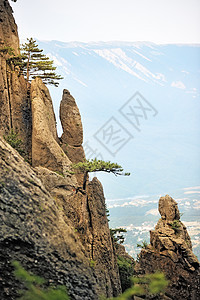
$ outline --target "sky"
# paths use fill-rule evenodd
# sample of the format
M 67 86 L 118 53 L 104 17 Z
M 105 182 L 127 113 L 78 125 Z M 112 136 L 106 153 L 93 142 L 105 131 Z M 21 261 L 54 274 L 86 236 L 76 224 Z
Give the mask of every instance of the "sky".
M 42 40 L 57 40 L 65 42 L 78 41 L 84 42 L 97 41 L 148 41 L 160 44 L 173 43 L 200 43 L 200 0 L 108 0 L 75 0 L 71 1 L 65 0 L 17 0 L 16 3 L 10 1 L 14 11 L 14 15 L 18 26 L 20 39 L 33 37 Z

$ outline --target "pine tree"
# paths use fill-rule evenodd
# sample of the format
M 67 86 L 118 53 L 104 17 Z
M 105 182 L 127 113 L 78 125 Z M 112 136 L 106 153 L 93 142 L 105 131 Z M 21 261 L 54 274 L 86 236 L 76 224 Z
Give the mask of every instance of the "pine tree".
M 107 162 L 102 160 L 98 160 L 95 158 L 96 159 L 88 160 L 83 161 L 85 162 L 80 162 L 76 164 L 73 164 L 72 167 L 73 169 L 77 169 L 81 172 L 84 173 L 83 186 L 83 190 L 87 189 L 86 188 L 86 184 L 87 178 L 89 172 L 99 172 L 101 171 L 109 173 L 113 173 L 115 176 L 120 175 L 128 176 L 131 174 L 129 173 L 123 173 L 123 168 L 119 165 L 116 163 L 112 163 L 109 161 Z
M 27 81 L 28 82 L 37 77 L 41 78 L 44 83 L 53 85 L 57 87 L 59 83 L 57 81 L 64 78 L 59 75 L 57 75 L 55 71 L 56 69 L 57 68 L 53 66 L 53 61 L 49 59 L 50 58 L 43 54 L 43 50 L 39 49 L 38 46 L 33 38 L 27 39 L 26 43 L 22 44 L 21 51 L 21 57 L 20 68 L 22 73 Z

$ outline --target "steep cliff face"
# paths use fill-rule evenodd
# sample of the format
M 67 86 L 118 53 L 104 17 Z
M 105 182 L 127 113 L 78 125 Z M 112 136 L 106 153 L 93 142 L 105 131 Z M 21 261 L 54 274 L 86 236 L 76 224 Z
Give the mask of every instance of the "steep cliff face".
M 15 259 L 21 262 L 23 266 L 47 279 L 48 284 L 62 284 L 67 285 L 71 299 L 98 299 L 98 290 L 100 289 L 98 279 L 94 275 L 94 271 L 90 266 L 89 258 L 85 254 L 84 248 L 74 228 L 67 222 L 63 211 L 56 201 L 47 190 L 31 167 L 22 159 L 18 153 L 14 150 L 0 137 L 0 225 L 1 229 L 0 234 L 0 267 L 1 271 L 0 282 L 0 291 L 1 299 L 16 299 L 18 291 L 20 287 L 19 283 L 13 276 L 13 269 L 10 262 Z
M 17 72 L 14 72 L 12 65 L 8 64 L 7 59 L 9 56 L 5 51 L 6 47 L 10 47 L 15 51 L 15 55 L 19 54 L 19 40 L 17 31 L 17 27 L 12 13 L 13 13 L 8 1 L 6 0 L 0 0 L 0 135 L 7 135 L 12 128 L 16 133 L 18 133 L 23 142 L 23 147 L 26 153 L 27 158 L 31 159 L 31 106 L 29 97 L 27 95 L 27 85 L 23 77 L 24 76 L 18 76 Z
M 87 191 L 80 190 L 75 176 L 66 172 L 71 162 L 60 146 L 56 131 L 51 99 L 46 88 L 40 80 L 36 79 L 32 84 L 31 91 L 33 123 L 32 146 L 32 154 L 34 169 L 29 165 L 1 138 L 0 165 L 2 171 L 0 175 L 0 202 L 1 225 L 0 250 L 0 263 L 5 277 L 0 279 L 0 287 L 3 291 L 2 299 L 16 299 L 18 283 L 13 277 L 11 263 L 13 259 L 19 260 L 25 267 L 46 278 L 55 284 L 61 283 L 67 286 L 72 299 L 98 299 L 99 295 L 113 296 L 121 293 L 121 287 L 116 258 L 111 240 L 105 208 L 105 201 L 102 186 L 96 178 L 88 184 Z
M 1 62 L 0 77 L 0 218 L 0 264 L 1 270 L 0 283 L 1 299 L 16 299 L 20 284 L 13 276 L 12 260 L 17 259 L 27 269 L 47 279 L 47 284 L 63 284 L 67 286 L 71 299 L 98 299 L 99 295 L 112 296 L 121 293 L 121 287 L 115 252 L 114 252 L 106 215 L 103 189 L 99 181 L 95 179 L 87 185 L 86 192 L 80 189 L 83 183 L 83 174 L 71 174 L 70 169 L 72 162 L 76 163 L 83 160 L 85 156 L 82 145 L 83 133 L 80 113 L 74 99 L 66 89 L 63 93 L 63 98 L 61 102 L 60 115 L 63 128 L 63 136 L 59 139 L 57 134 L 55 117 L 51 98 L 47 88 L 38 77 L 30 85 L 26 83 L 23 77 L 19 77 L 13 66 L 8 64 L 5 52 L 5 47 L 12 47 L 18 55 L 19 40 L 17 33 L 17 27 L 13 18 L 12 10 L 7 0 L 0 0 L 0 58 Z M 3 135 L 7 135 L 12 129 L 18 134 L 23 143 L 22 147 L 29 156 L 30 165 L 13 149 L 3 140 Z
M 161 215 L 161 219 L 158 222 L 154 230 L 150 232 L 150 244 L 146 249 L 142 249 L 139 260 L 139 264 L 136 269 L 140 273 L 151 273 L 159 270 L 165 273 L 167 278 L 170 282 L 166 295 L 170 299 L 177 300 L 181 299 L 195 300 L 200 298 L 200 272 L 199 263 L 195 255 L 193 254 L 191 241 L 186 228 L 180 220 L 180 213 L 177 204 L 170 196 L 166 195 L 165 197 L 161 197 L 159 201 L 159 211 Z

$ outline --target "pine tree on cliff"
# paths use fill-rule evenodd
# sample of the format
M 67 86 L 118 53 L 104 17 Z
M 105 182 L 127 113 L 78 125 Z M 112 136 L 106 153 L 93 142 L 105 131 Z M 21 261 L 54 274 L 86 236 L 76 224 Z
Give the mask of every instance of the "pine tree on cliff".
M 107 162 L 102 160 L 98 160 L 95 158 L 96 159 L 88 160 L 83 161 L 85 162 L 80 162 L 76 164 L 73 164 L 72 167 L 73 169 L 77 169 L 82 173 L 84 174 L 83 185 L 83 190 L 87 189 L 86 188 L 87 177 L 89 172 L 101 172 L 101 171 L 109 173 L 113 173 L 115 176 L 120 175 L 128 176 L 131 174 L 129 173 L 124 173 L 122 167 L 116 163 L 112 163 L 109 161 Z
M 22 44 L 21 51 L 21 57 L 20 68 L 22 73 L 27 81 L 28 82 L 37 77 L 41 78 L 44 83 L 53 85 L 57 87 L 59 85 L 58 80 L 60 80 L 64 78 L 59 75 L 57 75 L 55 71 L 56 69 L 57 68 L 53 66 L 53 61 L 49 59 L 46 55 L 42 54 L 43 50 L 39 49 L 38 46 L 33 38 L 27 39 L 26 43 Z

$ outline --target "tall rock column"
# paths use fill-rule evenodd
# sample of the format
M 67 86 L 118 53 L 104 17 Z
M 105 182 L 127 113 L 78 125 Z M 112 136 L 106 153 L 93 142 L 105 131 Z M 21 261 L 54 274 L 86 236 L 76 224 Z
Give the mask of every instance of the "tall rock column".
M 116 296 L 121 293 L 121 284 L 119 276 L 119 272 L 117 262 L 117 257 L 112 243 L 108 221 L 106 214 L 106 206 L 104 194 L 102 185 L 98 179 L 94 176 L 93 180 L 88 183 L 87 190 L 87 206 L 89 214 L 90 224 L 90 231 L 92 236 L 91 245 L 91 254 L 92 260 L 94 260 L 96 264 L 95 269 L 96 274 L 100 281 L 104 291 L 107 297 Z
M 63 130 L 63 133 L 61 139 L 62 144 L 62 148 L 69 158 L 73 163 L 77 163 L 84 160 L 85 156 L 84 151 L 82 146 L 83 140 L 83 131 L 80 113 L 75 100 L 67 89 L 63 89 L 63 95 L 62 100 L 60 106 L 60 118 Z M 79 185 L 82 185 L 83 181 L 83 175 L 76 172 L 76 175 Z
M 35 167 L 44 167 L 52 171 L 57 172 L 61 175 L 68 179 L 68 184 L 75 185 L 77 184 L 76 177 L 68 172 L 71 161 L 63 151 L 59 144 L 59 140 L 57 135 L 55 115 L 53 110 L 53 106 L 51 97 L 48 89 L 44 84 L 40 78 L 37 78 L 31 82 L 31 88 L 32 114 L 32 125 L 33 129 L 32 134 L 32 165 Z
M 150 232 L 150 244 L 147 248 L 142 250 L 139 256 L 139 263 L 137 267 L 138 273 L 152 273 L 158 270 L 163 271 L 170 282 L 166 292 L 167 298 L 165 299 L 182 300 L 195 300 L 200 299 L 200 272 L 199 263 L 197 257 L 193 254 L 191 240 L 185 226 L 180 220 L 180 213 L 176 202 L 168 194 L 164 197 L 161 197 L 159 201 L 159 210 L 161 217 L 156 226 L 155 229 Z
M 28 157 L 31 158 L 31 117 L 30 100 L 27 96 L 27 85 L 25 80 L 22 75 L 19 77 L 17 72 L 14 69 L 7 61 L 9 54 L 5 51 L 9 47 L 13 49 L 15 55 L 19 55 L 19 41 L 17 29 L 17 26 L 13 17 L 13 12 L 11 6 L 7 0 L 0 0 L 0 135 L 7 135 L 12 128 L 16 134 L 17 132 L 19 136 L 23 143 L 22 147 Z

